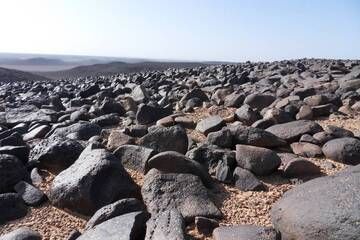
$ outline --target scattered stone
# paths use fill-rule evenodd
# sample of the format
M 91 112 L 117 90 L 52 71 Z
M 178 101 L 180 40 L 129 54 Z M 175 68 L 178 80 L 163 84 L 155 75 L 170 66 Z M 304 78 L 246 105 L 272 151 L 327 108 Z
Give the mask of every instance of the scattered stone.
M 207 118 L 206 118 L 199 122 L 196 127 L 196 130 L 206 135 L 212 132 L 220 130 L 221 128 L 225 126 L 225 123 L 223 119 L 219 116 L 212 116 Z
M 27 173 L 25 168 L 21 161 L 16 157 L 11 155 L 0 154 L 0 194 L 2 193 L 11 192 L 16 184 L 27 177 Z
M 250 240 L 279 240 L 281 239 L 279 234 L 277 234 L 275 230 L 271 228 L 262 227 L 251 225 L 240 225 L 236 226 L 224 227 L 223 226 L 215 229 L 213 234 L 214 238 L 214 240 L 239 240 L 243 239 Z
M 234 171 L 233 176 L 235 187 L 236 187 L 242 191 L 262 191 L 266 190 L 266 189 L 263 183 L 256 178 L 251 172 L 245 169 L 239 168 L 241 167 L 236 167 Z
M 252 146 L 244 145 L 236 145 L 236 160 L 239 167 L 246 169 L 258 176 L 268 175 L 274 172 L 280 166 L 281 160 L 274 151 L 264 148 Z
M 317 145 L 311 143 L 303 142 L 295 142 L 290 145 L 293 152 L 298 155 L 305 157 L 311 158 L 312 157 L 319 157 L 323 155 L 323 153 L 320 147 Z
M 320 125 L 313 121 L 305 120 L 297 120 L 299 121 L 294 121 L 287 123 L 280 124 L 274 125 L 265 130 L 275 135 L 280 138 L 285 140 L 290 143 L 293 142 L 298 141 L 302 135 L 307 134 L 311 134 L 311 135 L 322 131 L 322 129 Z
M 219 227 L 219 222 L 213 219 L 211 219 L 199 216 L 195 218 L 195 225 L 198 232 L 207 236 L 210 236 L 215 228 Z
M 334 139 L 329 141 L 323 146 L 322 150 L 327 159 L 328 158 L 345 164 L 356 165 L 360 163 L 360 140 L 359 140 L 355 138 L 345 137 L 346 138 L 342 138 Z
M 22 181 L 21 181 L 15 185 L 14 189 L 24 201 L 27 205 L 32 206 L 38 206 L 42 204 L 47 198 L 45 194 L 37 188 L 31 185 L 26 182 Z

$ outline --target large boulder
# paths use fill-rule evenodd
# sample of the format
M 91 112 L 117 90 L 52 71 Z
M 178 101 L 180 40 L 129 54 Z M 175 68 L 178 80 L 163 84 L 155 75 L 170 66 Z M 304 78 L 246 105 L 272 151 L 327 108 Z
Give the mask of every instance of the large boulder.
M 341 172 L 336 175 L 318 178 L 297 186 L 285 193 L 281 199 L 273 205 L 271 212 L 271 217 L 274 227 L 281 232 L 282 239 L 287 240 L 287 239 L 296 240 L 304 239 L 321 240 L 325 239 L 332 240 L 349 240 L 358 239 L 360 232 L 359 224 L 360 220 L 360 203 L 359 199 L 360 183 L 360 165 Z
M 360 140 L 359 140 L 355 138 L 345 137 L 346 138 L 342 138 L 334 139 L 329 141 L 323 146 L 322 150 L 325 156 L 330 159 L 347 164 L 356 165 L 360 163 Z
M 0 194 L 3 193 L 12 191 L 14 186 L 20 181 L 26 178 L 27 177 L 27 173 L 25 168 L 23 164 L 17 157 L 10 155 L 0 154 Z
M 151 217 L 146 224 L 147 225 L 146 232 L 145 240 L 185 240 L 185 223 L 183 218 L 181 214 L 175 209 L 171 209 L 160 213 Z
M 150 132 L 139 140 L 139 145 L 147 147 L 152 149 L 157 152 L 170 151 L 176 151 L 183 154 L 187 153 L 188 145 L 188 138 L 185 129 L 179 126 L 174 126 L 172 127 L 159 127 L 154 130 Z
M 55 177 L 51 186 L 49 198 L 54 205 L 60 208 L 66 208 L 78 213 L 85 215 L 91 215 L 100 208 L 114 201 L 125 198 L 136 197 L 138 192 L 138 188 L 126 171 L 119 160 L 111 153 L 104 149 L 92 149 L 92 145 L 89 145 L 82 153 L 76 161 L 68 168 Z
M 239 167 L 246 169 L 252 172 L 258 176 L 268 175 L 274 172 L 279 167 L 281 163 L 281 159 L 279 157 L 274 151 L 264 148 L 238 144 L 240 145 L 236 145 L 236 160 Z
M 145 225 L 149 215 L 144 212 L 138 211 L 136 212 L 129 213 L 116 217 L 112 218 L 84 232 L 77 240 L 97 240 L 101 239 L 112 240 L 133 240 L 144 239 L 145 233 Z
M 222 216 L 220 211 L 210 199 L 207 190 L 197 176 L 190 174 L 180 174 L 172 173 L 164 174 L 155 169 L 152 169 L 146 174 L 142 188 L 142 193 L 143 199 L 148 209 L 151 214 L 157 214 L 166 210 L 177 209 L 186 220 L 193 220 L 197 216 L 213 217 L 217 218 Z
M 265 130 L 275 135 L 280 138 L 285 140 L 290 143 L 293 142 L 298 141 L 302 135 L 306 134 L 310 134 L 311 135 L 322 131 L 322 127 L 320 125 L 313 121 L 307 120 L 297 120 L 299 121 L 294 121 L 286 123 L 273 125 Z
M 74 163 L 84 149 L 84 148 L 80 143 L 75 140 L 70 139 L 63 137 L 52 136 L 47 139 L 42 140 L 39 144 L 35 145 L 32 149 L 30 153 L 30 162 L 34 162 L 38 163 L 40 167 L 56 173 L 61 171 L 65 169 Z

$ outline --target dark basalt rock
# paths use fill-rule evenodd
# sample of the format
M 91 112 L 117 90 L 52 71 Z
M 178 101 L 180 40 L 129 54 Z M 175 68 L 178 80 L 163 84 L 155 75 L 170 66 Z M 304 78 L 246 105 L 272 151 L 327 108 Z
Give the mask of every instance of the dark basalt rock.
M 297 186 L 285 193 L 281 199 L 273 205 L 271 212 L 271 218 L 275 228 L 280 231 L 283 239 L 292 239 L 296 240 L 305 239 L 321 240 L 326 239 L 333 240 L 342 239 L 346 240 L 357 239 L 360 234 L 360 229 L 356 223 L 360 218 L 360 203 L 358 200 L 358 194 L 360 186 L 359 165 L 341 172 L 333 176 L 317 178 Z
M 72 165 L 82 152 L 84 148 L 80 143 L 75 140 L 69 139 L 62 137 L 58 137 L 54 136 L 43 140 L 32 149 L 30 155 L 30 162 L 34 162 L 38 163 L 40 167 L 51 171 L 56 173 L 61 171 L 67 168 Z
M 112 202 L 120 199 L 138 196 L 138 189 L 136 185 L 123 167 L 120 161 L 112 154 L 104 149 L 92 149 L 93 145 L 89 145 L 81 154 L 77 160 L 68 168 L 55 177 L 51 186 L 49 198 L 54 206 L 61 208 L 66 208 L 78 213 L 85 215 L 91 215 L 100 208 Z
M 254 176 L 250 171 L 237 167 L 234 171 L 233 176 L 235 187 L 241 190 L 242 191 L 261 191 L 266 190 L 266 189 L 265 185 Z
M 119 147 L 114 151 L 114 155 L 118 158 L 119 158 L 124 167 L 142 172 L 144 172 L 145 168 L 145 165 L 148 159 L 149 159 L 156 153 L 152 149 L 140 146 L 132 145 L 123 145 Z
M 31 185 L 26 182 L 22 181 L 20 181 L 20 182 L 16 184 L 14 188 L 15 190 L 21 197 L 27 205 L 32 206 L 38 206 L 42 204 L 47 198 L 45 194 L 37 188 Z
M 266 228 L 253 225 L 237 225 L 239 226 L 221 227 L 215 229 L 213 234 L 214 238 L 214 240 L 238 240 L 242 239 L 251 240 L 279 240 L 281 239 L 280 235 L 276 233 L 274 229 L 270 228 Z
M 148 105 L 142 104 L 138 109 L 136 115 L 136 119 L 139 124 L 149 124 L 155 122 L 160 119 L 167 116 L 172 114 L 172 110 L 167 108 L 163 108 L 155 107 Z
M 111 204 L 105 206 L 99 209 L 88 221 L 86 225 L 85 229 L 89 229 L 106 221 L 110 219 L 121 215 L 126 214 L 131 212 L 144 211 L 145 206 L 138 199 L 132 198 L 126 198 L 128 199 L 123 199 L 115 202 Z
M 5 194 L 0 194 L 0 213 L 1 211 L 0 218 L 0 224 L 4 224 L 10 221 L 20 218 L 24 217 L 27 213 L 27 208 L 24 202 L 18 194 L 14 193 L 3 193 Z
M 296 121 L 293 121 L 288 123 L 278 124 L 270 127 L 265 130 L 275 135 L 280 138 L 285 140 L 290 143 L 299 140 L 302 135 L 307 134 L 311 134 L 311 135 L 322 131 L 322 127 L 320 125 L 313 121 L 305 120 L 300 120 Z
M 26 179 L 27 175 L 28 175 L 24 166 L 22 162 L 16 157 L 12 155 L 8 155 L 2 154 L 0 156 L 0 193 L 12 192 L 14 186 L 20 181 L 24 179 Z
M 258 176 L 268 175 L 274 172 L 280 166 L 281 160 L 275 152 L 271 150 L 264 148 L 257 147 L 245 145 L 236 145 L 236 160 L 239 167 L 246 169 Z
M 177 209 L 185 219 L 187 221 L 191 221 L 197 216 L 211 217 L 218 218 L 222 216 L 221 212 L 209 198 L 207 189 L 203 185 L 201 181 L 197 176 L 189 174 L 180 174 L 172 173 L 164 174 L 155 169 L 152 169 L 146 174 L 141 192 L 145 203 L 149 212 L 155 215 L 166 210 Z
M 97 240 L 101 239 L 114 240 L 133 240 L 144 239 L 145 231 L 145 224 L 148 218 L 148 213 L 137 211 L 139 212 L 134 212 L 115 217 L 108 220 L 84 232 L 77 240 Z
M 139 140 L 139 145 L 152 149 L 157 152 L 170 151 L 176 151 L 183 154 L 187 153 L 188 145 L 188 138 L 185 129 L 179 126 L 167 127 L 169 128 L 163 127 L 157 128 L 153 131 L 150 132 Z
M 30 228 L 26 227 L 22 227 L 8 233 L 4 235 L 0 236 L 0 240 L 41 240 L 42 238 L 40 234 Z
M 146 224 L 147 225 L 146 232 L 145 240 L 166 240 L 170 239 L 177 240 L 185 240 L 185 223 L 183 218 L 181 214 L 176 209 L 172 209 L 160 213 L 155 215 L 151 218 L 150 218 Z
M 347 164 L 356 165 L 360 163 L 360 140 L 359 140 L 355 138 L 345 137 L 346 138 L 342 138 L 334 139 L 329 141 L 323 146 L 322 150 L 325 156 L 330 159 Z

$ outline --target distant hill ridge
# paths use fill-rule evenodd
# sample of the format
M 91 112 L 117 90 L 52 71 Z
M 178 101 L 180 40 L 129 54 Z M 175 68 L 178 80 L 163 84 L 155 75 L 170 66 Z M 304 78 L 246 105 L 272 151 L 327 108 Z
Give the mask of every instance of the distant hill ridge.
M 12 82 L 25 81 L 42 81 L 49 80 L 49 79 L 43 76 L 39 76 L 39 75 L 27 72 L 25 72 L 17 70 L 2 68 L 0 66 L 0 83 Z
M 67 70 L 52 72 L 37 72 L 37 74 L 44 76 L 51 79 L 70 78 L 90 76 L 106 75 L 110 75 L 120 73 L 128 73 L 146 71 L 154 71 L 156 70 L 161 71 L 165 70 L 169 68 L 191 68 L 201 66 L 205 66 L 209 63 L 193 62 L 149 62 L 129 63 L 123 62 L 117 61 L 119 62 L 114 62 L 102 64 L 98 64 L 82 66 L 75 67 L 71 69 Z

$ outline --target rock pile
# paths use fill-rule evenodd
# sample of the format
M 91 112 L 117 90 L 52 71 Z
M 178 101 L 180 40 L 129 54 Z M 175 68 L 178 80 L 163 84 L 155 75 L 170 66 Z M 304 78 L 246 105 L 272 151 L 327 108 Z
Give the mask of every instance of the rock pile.
M 357 133 L 331 125 L 324 127 L 317 123 L 317 119 L 350 116 L 360 110 L 360 61 L 302 59 L 302 60 L 210 66 L 187 69 L 170 69 L 165 71 L 123 74 L 107 77 L 91 77 L 75 79 L 63 79 L 56 82 L 10 82 L 0 85 L 0 224 L 5 224 L 25 216 L 32 208 L 42 206 L 44 202 L 88 220 L 85 229 L 76 229 L 68 239 L 119 239 L 136 240 L 187 239 L 187 229 L 192 225 L 204 236 L 218 240 L 253 239 L 293 240 L 308 239 L 358 239 L 360 219 L 359 166 L 350 167 L 360 163 L 360 140 Z M 215 187 L 220 184 L 230 185 L 244 192 L 269 191 L 263 177 L 279 175 L 288 181 L 302 183 L 290 190 L 272 207 L 271 216 L 273 226 L 240 225 L 234 226 L 219 226 L 219 221 L 226 217 L 213 197 Z M 326 176 L 322 169 L 309 159 L 323 157 L 348 165 L 348 169 L 331 176 Z M 19 228 L 0 236 L 0 239 L 42 239 L 37 229 Z M 215 106 L 233 110 L 227 115 L 215 114 L 200 118 L 194 117 L 199 109 L 210 109 Z M 40 173 L 43 169 L 55 175 L 47 193 L 39 188 L 43 180 Z M 143 183 L 139 186 L 130 175 L 130 171 L 145 175 Z

